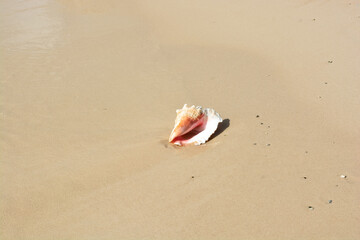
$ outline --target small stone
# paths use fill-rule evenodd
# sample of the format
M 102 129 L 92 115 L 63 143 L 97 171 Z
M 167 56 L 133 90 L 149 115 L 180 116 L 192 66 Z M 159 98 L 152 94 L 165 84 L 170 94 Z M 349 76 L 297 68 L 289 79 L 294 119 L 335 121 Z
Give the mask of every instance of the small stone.
M 263 123 L 260 124 L 263 125 Z
M 306 155 L 308 152 L 309 151 L 305 151 Z
M 329 60 L 328 63 L 332 63 L 334 62 Z
M 194 176 L 191 177 L 194 178 Z
M 253 143 L 253 145 L 257 145 L 257 143 Z
M 305 177 L 302 178 L 307 179 L 306 175 Z
M 314 207 L 310 206 L 308 206 L 309 211 L 310 210 L 314 210 Z
M 345 179 L 346 178 L 348 177 L 345 175 L 340 175 L 340 177 Z
M 328 84 L 326 81 L 325 84 Z
M 334 201 L 331 200 L 329 200 L 328 203 L 330 204 Z
M 259 118 L 261 116 L 257 115 L 256 114 L 256 118 Z
M 270 146 L 272 144 L 267 144 L 267 146 Z

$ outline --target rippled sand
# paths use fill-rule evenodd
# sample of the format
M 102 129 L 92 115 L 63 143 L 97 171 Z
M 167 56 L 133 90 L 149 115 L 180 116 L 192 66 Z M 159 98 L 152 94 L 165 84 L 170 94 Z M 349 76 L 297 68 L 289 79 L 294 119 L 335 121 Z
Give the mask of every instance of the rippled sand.
M 247 1 L 145 1 L 55 0 L 32 0 L 24 1 L 2 0 L 0 7 L 0 239 L 9 239 L 275 239 L 360 239 L 360 233 L 360 110 L 360 6 L 354 1 L 309 1 L 305 0 Z M 172 128 L 176 110 L 185 103 L 215 108 L 226 120 L 212 140 L 199 147 L 175 148 L 166 142 Z

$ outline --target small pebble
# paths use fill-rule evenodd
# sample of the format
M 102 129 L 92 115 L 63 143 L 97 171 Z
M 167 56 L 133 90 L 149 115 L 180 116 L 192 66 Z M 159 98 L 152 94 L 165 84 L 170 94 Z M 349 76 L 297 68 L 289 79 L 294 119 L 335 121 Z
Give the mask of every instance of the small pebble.
M 326 81 L 325 84 L 328 84 Z
M 308 152 L 309 151 L 305 151 L 306 155 Z
M 261 116 L 257 115 L 256 114 L 256 118 L 259 118 Z
M 253 145 L 257 145 L 257 143 L 253 143 Z
M 260 124 L 263 125 L 263 123 Z
M 310 210 L 314 210 L 314 207 L 310 206 L 308 206 L 309 211 Z
M 306 175 L 305 177 L 302 178 L 307 179 Z
M 328 61 L 328 63 L 333 63 L 333 61 Z
M 328 203 L 331 204 L 332 202 L 332 200 L 329 200 Z
M 191 177 L 194 178 L 194 176 Z
M 348 177 L 345 175 L 340 175 L 340 177 L 345 179 L 346 178 Z
M 267 146 L 270 146 L 272 144 L 267 144 Z

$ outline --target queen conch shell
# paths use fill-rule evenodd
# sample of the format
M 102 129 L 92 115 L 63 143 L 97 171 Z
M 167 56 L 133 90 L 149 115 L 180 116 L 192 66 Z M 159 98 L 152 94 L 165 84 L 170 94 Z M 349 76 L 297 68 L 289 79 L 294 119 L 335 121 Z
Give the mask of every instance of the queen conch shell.
M 219 114 L 213 109 L 208 108 L 204 108 L 204 109 L 200 106 L 195 107 L 195 106 L 188 107 L 186 103 L 182 109 L 176 110 L 177 116 L 175 120 L 175 126 L 170 135 L 169 142 L 178 145 L 185 145 L 192 144 L 199 145 L 205 143 L 215 131 L 217 128 L 219 123 L 223 121 Z

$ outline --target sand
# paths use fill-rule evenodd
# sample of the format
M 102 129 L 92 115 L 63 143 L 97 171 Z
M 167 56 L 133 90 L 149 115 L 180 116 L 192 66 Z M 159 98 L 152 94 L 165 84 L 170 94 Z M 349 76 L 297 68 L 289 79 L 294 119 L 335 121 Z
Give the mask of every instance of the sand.
M 1 240 L 18 239 L 233 239 L 360 239 L 360 110 L 360 5 L 355 1 L 259 0 L 255 1 L 156 1 L 44 0 L 13 1 L 3 0 L 0 4 L 0 214 L 0 236 Z M 175 147 L 166 143 L 176 116 L 175 110 L 185 103 L 214 108 L 225 120 L 211 140 L 200 147 Z

